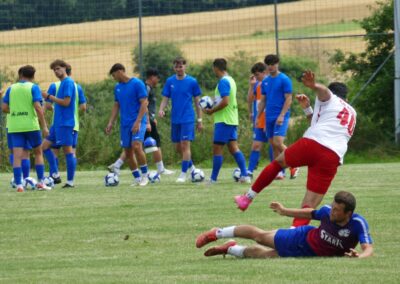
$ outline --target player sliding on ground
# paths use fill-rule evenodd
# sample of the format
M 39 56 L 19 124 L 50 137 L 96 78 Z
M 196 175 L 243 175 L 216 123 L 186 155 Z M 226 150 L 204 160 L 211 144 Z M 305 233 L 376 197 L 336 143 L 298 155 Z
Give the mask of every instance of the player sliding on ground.
M 315 91 L 317 96 L 314 109 L 315 113 L 310 105 L 310 99 L 305 95 L 297 95 L 296 97 L 308 118 L 311 119 L 311 126 L 308 128 L 303 137 L 289 147 L 283 152 L 261 172 L 254 183 L 245 195 L 235 196 L 235 202 L 242 211 L 246 210 L 258 193 L 259 193 L 273 181 L 278 173 L 284 168 L 289 167 L 293 168 L 303 166 L 308 166 L 307 189 L 302 204 L 302 208 L 315 208 L 320 204 L 332 181 L 336 174 L 338 166 L 343 163 L 343 158 L 347 150 L 347 144 L 353 134 L 356 122 L 356 112 L 346 101 L 347 89 L 344 84 L 336 82 L 329 85 L 328 88 L 321 84 L 315 83 L 315 75 L 310 71 L 306 71 L 302 77 L 302 81 L 305 86 Z M 296 227 L 309 224 L 310 220 L 297 217 L 294 218 L 292 226 Z
M 332 205 L 326 205 L 317 210 L 311 208 L 295 209 L 289 209 L 277 202 L 272 202 L 270 208 L 279 214 L 284 216 L 318 220 L 320 221 L 320 227 L 308 226 L 303 226 L 292 229 L 281 229 L 269 231 L 265 231 L 250 225 L 244 225 L 221 228 L 215 228 L 198 236 L 196 243 L 196 247 L 200 248 L 209 243 L 222 238 L 230 238 L 235 237 L 254 240 L 260 245 L 252 246 L 242 246 L 231 240 L 220 246 L 216 246 L 209 249 L 203 254 L 206 256 L 223 255 L 227 254 L 242 258 L 300 257 L 321 256 L 325 257 L 330 256 L 346 256 L 350 257 L 363 258 L 371 256 L 373 252 L 372 240 L 368 230 L 368 224 L 364 218 L 360 215 L 353 213 L 356 206 L 356 198 L 349 192 L 341 191 L 336 194 Z M 360 243 L 362 252 L 360 253 L 354 249 Z

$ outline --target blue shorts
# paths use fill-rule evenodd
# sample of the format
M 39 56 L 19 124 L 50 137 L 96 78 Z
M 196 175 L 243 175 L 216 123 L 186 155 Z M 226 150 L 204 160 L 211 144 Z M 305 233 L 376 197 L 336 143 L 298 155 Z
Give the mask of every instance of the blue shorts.
M 78 141 L 79 132 L 75 130 L 73 132 L 73 142 L 72 146 L 75 150 L 76 149 Z
M 189 122 L 191 123 L 171 124 L 171 141 L 174 143 L 178 143 L 182 141 L 193 141 L 195 137 L 195 132 L 194 130 L 195 126 L 193 122 Z
M 254 128 L 253 131 L 253 141 L 257 141 L 266 143 L 268 140 L 267 133 L 261 128 Z
M 54 131 L 56 140 L 55 142 L 56 146 L 72 146 L 73 144 L 73 127 L 63 126 L 61 127 L 56 127 Z M 55 143 L 52 140 L 53 144 Z
M 276 233 L 274 239 L 275 249 L 281 257 L 298 257 L 317 256 L 306 241 L 308 232 L 316 227 L 312 226 L 302 226 L 292 229 L 279 229 Z
M 9 133 L 9 136 L 11 141 L 12 147 L 25 148 L 28 144 L 32 146 L 32 148 L 35 148 L 41 145 L 42 141 L 41 130 L 36 130 L 38 131 L 21 132 L 17 133 Z
M 275 120 L 271 120 L 266 122 L 267 134 L 268 139 L 272 138 L 275 136 L 281 136 L 285 137 L 289 126 L 289 118 L 287 118 L 285 117 L 283 122 L 282 125 L 277 125 L 276 122 L 276 118 Z
M 120 131 L 120 139 L 121 147 L 125 148 L 129 148 L 131 147 L 133 142 L 135 141 L 139 141 L 143 142 L 146 131 L 146 123 L 142 123 L 140 126 L 139 131 L 135 133 L 132 133 L 132 129 L 133 125 L 131 126 L 121 126 Z
M 52 125 L 49 130 L 49 134 L 45 139 L 51 142 L 52 142 L 51 148 L 56 149 L 58 149 L 62 146 L 56 144 L 56 140 L 55 127 Z
M 11 150 L 12 150 L 13 146 L 12 140 L 10 139 L 12 139 L 9 133 L 7 131 L 7 139 L 8 149 Z M 25 149 L 23 150 L 31 150 L 32 148 L 31 143 L 30 145 L 29 141 L 26 141 L 26 142 L 23 148 Z
M 237 132 L 237 126 L 235 125 L 229 125 L 221 122 L 219 123 L 215 123 L 214 126 L 214 138 L 213 142 L 214 144 L 223 145 L 228 143 L 231 141 L 236 141 L 238 137 Z

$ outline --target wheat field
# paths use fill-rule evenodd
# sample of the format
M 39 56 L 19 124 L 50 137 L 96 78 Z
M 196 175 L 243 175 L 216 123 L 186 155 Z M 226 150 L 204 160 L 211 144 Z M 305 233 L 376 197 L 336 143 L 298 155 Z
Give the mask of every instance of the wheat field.
M 33 64 L 38 70 L 36 80 L 40 83 L 46 84 L 54 80 L 54 76 L 48 66 L 51 61 L 57 58 L 63 58 L 72 64 L 74 79 L 83 82 L 95 82 L 105 78 L 111 65 L 116 62 L 122 62 L 132 71 L 132 50 L 138 43 L 138 18 L 130 18 L 118 20 L 102 21 L 0 32 L 0 61 L 2 67 L 7 67 L 14 71 L 23 64 Z M 143 42 L 168 41 L 177 43 L 191 62 L 198 62 L 219 56 L 232 56 L 236 51 L 243 50 L 260 59 L 267 53 L 275 51 L 274 28 L 274 15 L 273 4 L 241 9 L 143 18 Z M 290 3 L 278 4 L 280 38 L 289 36 L 318 35 L 359 34 L 364 31 L 351 21 L 361 19 L 372 13 L 368 6 L 374 4 L 375 0 L 336 1 L 322 0 L 304 0 Z M 327 50 L 338 48 L 346 50 L 359 51 L 365 48 L 361 38 L 353 39 L 306 40 L 296 41 L 280 41 L 281 54 L 325 58 Z M 326 64 L 326 58 L 319 63 Z

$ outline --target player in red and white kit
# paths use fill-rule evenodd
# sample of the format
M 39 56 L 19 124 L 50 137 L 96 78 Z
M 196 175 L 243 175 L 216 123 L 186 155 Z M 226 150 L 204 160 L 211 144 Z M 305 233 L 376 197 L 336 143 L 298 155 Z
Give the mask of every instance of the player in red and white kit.
M 311 126 L 308 128 L 303 137 L 289 147 L 283 152 L 261 172 L 257 179 L 245 195 L 235 196 L 235 202 L 242 211 L 246 210 L 257 194 L 270 184 L 282 169 L 288 167 L 297 167 L 308 166 L 307 190 L 302 203 L 302 208 L 315 208 L 320 204 L 332 181 L 337 171 L 338 166 L 343 163 L 343 158 L 347 150 L 347 145 L 353 133 L 356 122 L 356 112 L 346 101 L 347 89 L 344 84 L 336 82 L 330 84 L 328 88 L 321 84 L 316 83 L 314 73 L 310 71 L 306 71 L 302 77 L 302 81 L 305 86 L 315 91 L 317 95 L 314 109 L 315 113 L 310 105 L 310 101 L 306 95 L 297 95 L 296 97 L 308 117 L 311 118 Z M 309 224 L 310 220 L 306 219 L 294 218 L 292 226 L 296 227 Z

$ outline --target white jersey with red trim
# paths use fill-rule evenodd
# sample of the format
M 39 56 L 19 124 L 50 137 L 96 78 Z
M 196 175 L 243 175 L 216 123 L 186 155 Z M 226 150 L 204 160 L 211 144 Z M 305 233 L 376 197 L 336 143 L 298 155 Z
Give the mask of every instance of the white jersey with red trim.
M 356 123 L 356 111 L 346 102 L 332 93 L 331 94 L 331 98 L 327 101 L 323 102 L 317 99 L 316 100 L 311 125 L 305 133 L 303 137 L 311 139 L 328 148 L 335 152 L 340 158 L 340 163 L 343 164 L 343 158 L 347 150 L 349 141 L 353 134 Z

